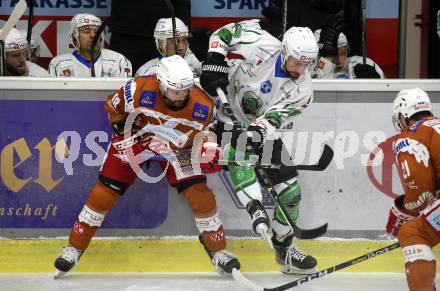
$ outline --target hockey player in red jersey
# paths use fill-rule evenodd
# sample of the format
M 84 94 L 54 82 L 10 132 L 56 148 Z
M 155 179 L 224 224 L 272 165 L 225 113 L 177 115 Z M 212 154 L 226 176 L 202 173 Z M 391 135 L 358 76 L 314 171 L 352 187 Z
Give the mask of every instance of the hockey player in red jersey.
M 160 162 L 166 172 L 167 180 L 186 200 L 192 210 L 200 234 L 199 238 L 217 271 L 221 274 L 231 273 L 233 268 L 240 268 L 239 262 L 233 254 L 225 250 L 226 244 L 222 223 L 218 213 L 214 193 L 208 188 L 205 174 L 221 170 L 221 166 L 211 163 L 212 159 L 219 157 L 219 146 L 204 135 L 215 123 L 215 107 L 211 99 L 200 89 L 194 85 L 193 74 L 185 60 L 177 55 L 166 58 L 162 58 L 155 76 L 139 77 L 129 80 L 116 94 L 109 96 L 105 106 L 114 134 L 108 151 L 99 175 L 98 182 L 91 191 L 83 208 L 71 229 L 68 246 L 64 248 L 55 262 L 58 277 L 73 268 L 88 246 L 93 236 L 102 223 L 106 215 L 129 187 L 136 179 L 144 152 L 164 154 L 163 149 L 175 157 L 184 152 L 193 149 L 196 153 L 201 165 L 179 163 L 174 160 L 169 162 Z M 135 126 L 129 128 L 127 124 L 136 111 Z M 138 133 L 131 136 L 132 131 Z
M 396 161 L 404 179 L 404 194 L 398 197 L 391 208 L 386 229 L 388 233 L 397 236 L 404 256 L 407 281 L 410 291 L 435 291 L 434 282 L 436 271 L 436 257 L 431 249 L 440 242 L 440 202 L 437 197 L 440 189 L 440 119 L 433 115 L 430 100 L 426 92 L 418 88 L 401 90 L 394 101 L 393 110 L 393 121 L 396 129 L 400 131 L 398 138 L 394 145 L 394 151 L 396 155 Z

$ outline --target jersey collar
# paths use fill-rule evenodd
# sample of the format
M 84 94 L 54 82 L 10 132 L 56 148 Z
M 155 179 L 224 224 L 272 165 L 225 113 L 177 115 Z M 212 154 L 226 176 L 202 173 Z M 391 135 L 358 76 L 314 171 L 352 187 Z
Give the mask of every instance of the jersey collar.
M 280 53 L 277 59 L 275 66 L 275 77 L 284 78 L 290 78 L 288 74 L 282 69 L 281 58 L 281 53 Z
M 86 66 L 86 67 L 91 68 L 91 63 L 82 56 L 81 56 L 77 50 L 76 50 L 74 51 L 73 51 L 72 55 L 81 63 Z M 95 58 L 94 63 L 94 65 L 99 58 L 99 54 L 97 58 Z

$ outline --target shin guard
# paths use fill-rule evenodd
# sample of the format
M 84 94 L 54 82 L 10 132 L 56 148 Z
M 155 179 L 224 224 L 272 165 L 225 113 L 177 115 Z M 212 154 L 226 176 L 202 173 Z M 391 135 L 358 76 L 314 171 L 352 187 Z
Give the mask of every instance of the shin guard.
M 86 205 L 83 208 L 75 222 L 71 230 L 69 237 L 69 244 L 79 250 L 84 251 L 88 246 L 96 231 L 101 225 L 107 212 L 112 209 L 113 205 L 115 204 L 119 197 L 117 193 L 100 183 L 97 183 L 90 193 L 88 197 Z

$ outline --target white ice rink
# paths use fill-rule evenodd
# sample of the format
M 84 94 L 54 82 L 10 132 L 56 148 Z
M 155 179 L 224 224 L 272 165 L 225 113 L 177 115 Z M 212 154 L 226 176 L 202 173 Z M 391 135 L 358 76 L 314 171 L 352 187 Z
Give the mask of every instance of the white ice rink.
M 52 275 L 47 273 L 9 274 L 2 273 L 0 277 L 0 290 L 5 291 L 110 291 L 142 291 L 146 290 L 169 291 L 173 290 L 218 291 L 222 290 L 233 291 L 247 290 L 236 283 L 233 278 L 223 277 L 214 273 L 151 273 L 147 274 L 141 273 L 72 273 L 61 279 L 53 280 Z M 334 273 L 288 290 L 327 291 L 399 291 L 408 290 L 404 273 Z M 284 275 L 277 273 L 244 273 L 248 278 L 265 287 L 275 287 L 294 280 L 300 277 Z

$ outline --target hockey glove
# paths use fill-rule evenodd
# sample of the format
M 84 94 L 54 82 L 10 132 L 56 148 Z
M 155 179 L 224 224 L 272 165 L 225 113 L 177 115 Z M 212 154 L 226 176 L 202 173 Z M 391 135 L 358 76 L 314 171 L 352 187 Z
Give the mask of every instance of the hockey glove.
M 263 119 L 258 120 L 248 126 L 247 131 L 253 137 L 249 139 L 252 146 L 254 149 L 258 149 L 262 148 L 267 140 L 272 140 L 277 138 L 275 126 L 269 121 L 268 120 L 263 118 Z
M 208 174 L 218 172 L 222 170 L 222 165 L 220 165 L 216 162 L 220 159 L 221 152 L 221 148 L 215 143 L 211 142 L 205 142 L 202 146 L 200 152 L 200 168 L 203 174 Z
M 346 24 L 345 20 L 343 16 L 334 14 L 329 16 L 322 29 L 320 35 L 319 41 L 318 43 L 320 56 L 326 57 L 331 56 L 338 56 L 338 39 L 339 35 L 343 30 Z
M 355 78 L 358 79 L 380 79 L 380 75 L 379 75 L 374 67 L 370 65 L 366 64 L 358 64 L 354 67 L 354 71 L 353 73 Z
M 215 52 L 208 52 L 207 57 L 202 66 L 202 73 L 200 77 L 200 83 L 203 89 L 210 95 L 216 97 L 217 95 L 216 90 L 219 86 L 224 92 L 227 92 L 226 88 L 229 83 L 228 78 L 228 70 L 229 68 L 225 60 L 225 56 L 219 53 Z
M 386 227 L 386 232 L 394 236 L 397 236 L 401 226 L 406 222 L 416 217 L 415 215 L 404 213 L 403 206 L 404 195 L 402 195 L 395 199 L 395 200 L 390 210 L 388 220 Z
M 252 200 L 245 206 L 252 219 L 252 228 L 254 232 L 259 235 L 268 242 L 270 248 L 273 249 L 272 239 L 272 232 L 270 228 L 270 222 L 268 215 L 263 206 L 259 200 Z

